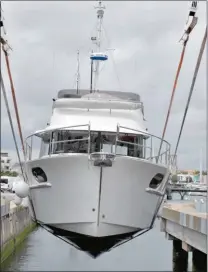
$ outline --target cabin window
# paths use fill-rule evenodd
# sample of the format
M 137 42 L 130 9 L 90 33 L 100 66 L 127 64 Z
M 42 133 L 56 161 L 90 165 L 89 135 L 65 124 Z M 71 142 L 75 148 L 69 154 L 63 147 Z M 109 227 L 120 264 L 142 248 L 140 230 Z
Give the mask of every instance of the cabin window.
M 89 131 L 64 130 L 60 130 L 54 132 L 45 134 L 42 140 L 40 155 L 40 157 L 50 154 L 73 153 L 88 153 L 88 143 Z M 129 156 L 133 157 L 144 158 L 144 139 L 143 135 L 135 135 L 131 134 L 119 133 L 119 138 L 117 142 L 117 147 L 116 151 L 117 155 Z M 115 152 L 116 142 L 116 133 L 109 132 L 91 131 L 90 138 L 90 153 L 98 152 L 105 151 L 103 152 L 113 153 Z
M 143 135 L 139 135 L 127 134 L 129 133 L 124 134 L 120 133 L 117 145 L 117 155 L 125 155 L 133 157 L 143 158 L 143 153 L 144 155 L 143 148 L 144 150 L 143 144 L 144 146 L 144 140 Z
M 101 150 L 105 152 L 111 153 L 115 152 L 115 133 L 101 132 L 91 132 L 91 152 L 100 152 Z
M 65 153 L 87 153 L 88 151 L 88 131 L 78 131 L 60 130 L 62 131 L 57 131 L 53 133 L 52 138 L 52 144 L 51 148 L 52 154 Z

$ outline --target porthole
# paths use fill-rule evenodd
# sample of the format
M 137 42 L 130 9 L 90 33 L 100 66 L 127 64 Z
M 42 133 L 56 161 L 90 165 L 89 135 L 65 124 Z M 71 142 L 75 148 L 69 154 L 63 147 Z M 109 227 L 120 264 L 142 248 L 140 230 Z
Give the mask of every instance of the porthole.
M 32 173 L 36 180 L 41 183 L 43 182 L 47 182 L 47 177 L 44 171 L 39 167 L 34 167 L 36 168 L 32 168 Z
M 158 187 L 161 183 L 164 177 L 164 175 L 160 173 L 157 173 L 152 179 L 150 182 L 149 187 L 153 189 L 159 188 Z

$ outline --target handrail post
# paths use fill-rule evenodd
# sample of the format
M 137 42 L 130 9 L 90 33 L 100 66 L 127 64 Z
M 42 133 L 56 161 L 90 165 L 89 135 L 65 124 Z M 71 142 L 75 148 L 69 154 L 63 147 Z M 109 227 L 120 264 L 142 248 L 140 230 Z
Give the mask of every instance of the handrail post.
M 33 135 L 31 138 L 31 143 L 30 156 L 30 161 L 32 158 L 32 151 L 33 139 Z
M 117 124 L 116 138 L 115 145 L 115 156 L 117 153 L 117 144 L 119 132 L 119 124 Z
M 144 154 L 143 155 L 145 160 L 146 158 L 146 139 L 143 138 L 143 150 Z
M 150 147 L 151 145 L 150 150 L 150 154 L 151 162 L 153 160 L 152 155 L 152 135 L 150 138 Z
M 167 166 L 167 162 L 168 152 L 168 144 L 166 142 L 166 146 L 165 157 L 165 163 Z
M 170 166 L 171 154 L 171 145 L 169 143 L 169 164 Z
M 49 156 L 51 156 L 52 142 L 52 135 L 53 131 L 51 131 L 50 135 L 49 148 Z
M 28 148 L 26 140 L 25 142 L 25 149 L 26 155 L 26 159 L 27 161 L 27 156 Z
M 90 153 L 91 141 L 90 128 L 90 122 L 88 125 L 88 156 Z

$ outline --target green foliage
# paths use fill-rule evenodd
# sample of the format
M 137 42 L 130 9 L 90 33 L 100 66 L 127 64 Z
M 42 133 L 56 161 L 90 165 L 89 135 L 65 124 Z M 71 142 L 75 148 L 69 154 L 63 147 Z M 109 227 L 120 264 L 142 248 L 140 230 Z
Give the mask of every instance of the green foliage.
M 185 175 L 189 173 L 186 171 L 179 171 L 179 174 L 184 174 Z
M 177 183 L 178 179 L 177 180 L 177 175 L 172 175 L 171 181 L 173 182 L 171 183 Z
M 0 175 L 3 176 L 9 176 L 14 177 L 18 176 L 18 173 L 14 171 L 1 171 L 1 174 Z
M 177 172 L 179 173 L 177 174 L 189 174 L 188 171 L 184 171 L 182 170 Z M 200 171 L 198 170 L 194 170 L 193 173 L 195 175 L 199 175 L 200 173 Z M 202 171 L 202 175 L 207 175 L 207 171 Z

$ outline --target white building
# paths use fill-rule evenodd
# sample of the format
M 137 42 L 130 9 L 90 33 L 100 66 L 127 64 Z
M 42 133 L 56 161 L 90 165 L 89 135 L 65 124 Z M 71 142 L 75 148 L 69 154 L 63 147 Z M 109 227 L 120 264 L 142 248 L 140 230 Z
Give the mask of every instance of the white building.
M 11 164 L 11 158 L 9 157 L 7 152 L 1 152 L 1 171 L 10 171 L 11 167 L 10 162 Z
M 177 177 L 179 183 L 188 182 L 193 182 L 194 180 L 194 175 L 188 174 L 178 174 Z
M 22 174 L 21 170 L 21 166 L 24 168 L 23 162 L 21 162 L 21 165 L 18 163 L 13 164 L 11 167 L 11 171 L 18 173 L 18 175 L 21 175 Z

